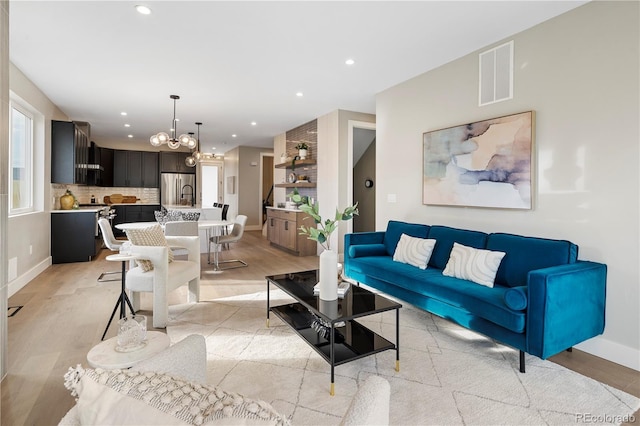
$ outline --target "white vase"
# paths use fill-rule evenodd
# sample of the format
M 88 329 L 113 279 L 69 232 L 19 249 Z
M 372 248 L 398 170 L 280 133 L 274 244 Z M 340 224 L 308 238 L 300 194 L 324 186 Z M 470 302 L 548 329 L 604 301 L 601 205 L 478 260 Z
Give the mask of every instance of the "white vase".
M 331 250 L 324 250 L 320 255 L 319 265 L 320 289 L 319 295 L 320 299 L 329 301 L 333 300 L 337 300 L 338 296 L 337 291 L 338 284 L 337 263 L 338 258 L 337 253 Z
M 307 149 L 299 149 L 298 154 L 301 160 L 302 160 L 306 159 L 307 153 Z

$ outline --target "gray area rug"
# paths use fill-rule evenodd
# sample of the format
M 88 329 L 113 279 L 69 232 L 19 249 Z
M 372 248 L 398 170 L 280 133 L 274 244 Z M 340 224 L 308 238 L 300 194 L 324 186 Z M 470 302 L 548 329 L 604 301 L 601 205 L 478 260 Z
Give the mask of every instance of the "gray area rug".
M 269 328 L 266 327 L 266 291 L 191 304 L 171 306 L 167 333 L 174 343 L 193 333 L 206 336 L 208 356 L 208 382 L 228 390 L 268 401 L 279 411 L 289 416 L 295 425 L 326 425 L 339 423 L 360 383 L 371 375 L 380 375 L 391 383 L 390 422 L 395 425 L 458 424 L 599 424 L 621 423 L 640 407 L 639 399 L 550 362 L 527 355 L 527 373 L 518 373 L 518 352 L 405 303 L 400 311 L 400 372 L 395 371 L 395 351 L 388 351 L 336 367 L 336 396 L 330 396 L 330 366 L 272 313 Z M 395 312 L 390 312 L 360 319 L 361 323 L 390 340 L 395 342 Z M 291 301 L 282 291 L 271 291 L 272 306 Z

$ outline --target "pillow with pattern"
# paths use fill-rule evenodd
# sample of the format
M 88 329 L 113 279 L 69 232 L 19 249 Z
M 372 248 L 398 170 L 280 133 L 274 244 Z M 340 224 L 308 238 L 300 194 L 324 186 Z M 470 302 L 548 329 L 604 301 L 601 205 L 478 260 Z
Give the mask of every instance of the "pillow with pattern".
M 502 252 L 478 249 L 454 243 L 449 259 L 443 272 L 443 275 L 467 280 L 493 288 L 496 274 L 502 260 L 506 253 Z
M 153 225 L 149 227 L 138 229 L 129 229 L 125 231 L 129 240 L 133 245 L 146 246 L 168 246 L 167 242 L 162 229 L 160 225 Z M 135 259 L 138 265 L 144 272 L 153 270 L 153 265 L 151 261 L 146 259 Z M 168 253 L 168 260 L 170 264 L 174 259 L 173 252 L 169 248 Z
M 393 260 L 401 263 L 405 263 L 423 269 L 427 269 L 427 264 L 431 256 L 436 240 L 413 237 L 403 233 L 400 238 L 393 256 Z

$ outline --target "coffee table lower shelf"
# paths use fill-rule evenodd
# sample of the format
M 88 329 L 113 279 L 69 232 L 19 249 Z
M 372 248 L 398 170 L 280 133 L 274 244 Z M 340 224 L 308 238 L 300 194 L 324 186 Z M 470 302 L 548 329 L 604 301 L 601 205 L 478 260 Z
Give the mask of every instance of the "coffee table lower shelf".
M 396 350 L 396 345 L 354 320 L 344 321 L 344 326 L 334 328 L 333 359 L 331 340 L 323 337 L 311 327 L 314 317 L 301 303 L 294 303 L 269 308 L 273 313 L 288 325 L 326 361 L 331 365 L 331 394 L 334 394 L 334 367 L 364 357 L 387 350 Z

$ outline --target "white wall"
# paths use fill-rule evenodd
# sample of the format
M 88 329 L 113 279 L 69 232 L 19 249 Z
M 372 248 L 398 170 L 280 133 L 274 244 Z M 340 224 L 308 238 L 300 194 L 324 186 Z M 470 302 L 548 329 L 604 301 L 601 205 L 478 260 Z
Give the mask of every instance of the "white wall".
M 5 378 L 8 368 L 8 353 L 7 349 L 8 339 L 7 303 L 8 299 L 7 268 L 7 252 L 8 238 L 7 234 L 8 196 L 8 176 L 9 112 L 9 0 L 1 0 L 0 5 L 0 314 L 0 381 Z
M 8 218 L 8 233 L 9 243 L 7 249 L 7 256 L 10 262 L 15 262 L 17 269 L 17 276 L 9 276 L 9 295 L 13 294 L 21 288 L 50 265 L 50 226 L 51 188 L 50 184 L 51 162 L 51 120 L 68 120 L 67 116 L 56 106 L 16 67 L 11 63 L 9 81 L 10 89 L 18 96 L 44 116 L 44 149 L 34 151 L 34 160 L 38 181 L 42 186 L 40 195 L 44 200 L 37 200 L 36 204 L 44 204 L 44 210 Z
M 388 219 L 447 225 L 490 232 L 501 231 L 527 235 L 570 240 L 580 246 L 580 258 L 606 263 L 608 268 L 606 327 L 604 335 L 581 344 L 578 348 L 640 371 L 639 248 L 639 118 L 639 2 L 592 2 L 489 47 L 513 39 L 515 43 L 515 82 L 514 99 L 478 108 L 478 51 L 380 93 L 376 99 L 377 125 L 377 229 L 385 229 Z M 536 110 L 536 149 L 537 155 L 535 208 L 529 211 L 422 206 L 422 132 L 528 110 Z M 397 203 L 387 202 L 387 194 L 397 194 Z

